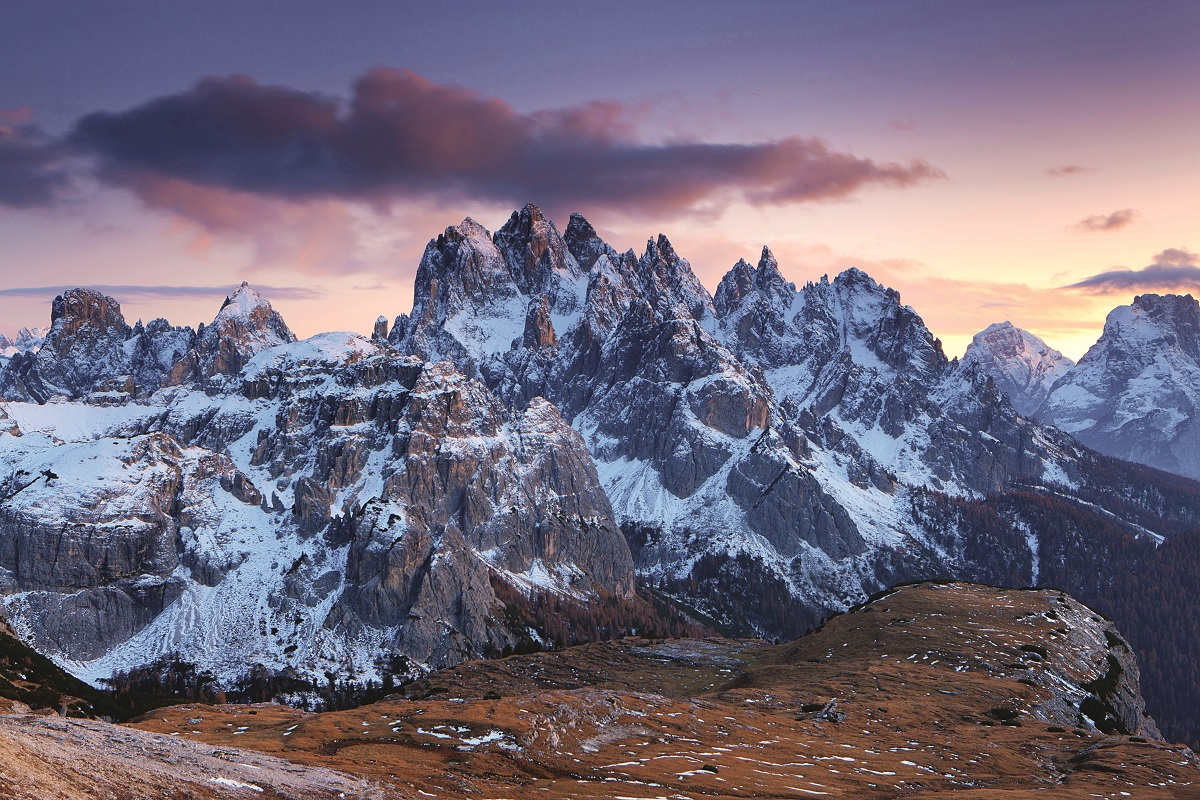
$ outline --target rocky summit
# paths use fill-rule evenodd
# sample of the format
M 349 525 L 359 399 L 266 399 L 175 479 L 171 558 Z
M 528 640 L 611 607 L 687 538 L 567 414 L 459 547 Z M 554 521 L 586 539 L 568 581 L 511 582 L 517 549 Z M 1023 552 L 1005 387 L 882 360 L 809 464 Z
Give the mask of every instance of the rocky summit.
M 1198 485 L 1107 457 L 1018 410 L 988 365 L 1028 361 L 1037 344 L 1003 331 L 984 338 L 994 359 L 950 360 L 915 310 L 858 268 L 800 286 L 786 280 L 772 251 L 734 265 L 711 295 L 665 235 L 650 238 L 642 252 L 615 250 L 578 214 L 561 230 L 537 208 L 527 205 L 493 233 L 469 218 L 431 239 L 418 266 L 412 310 L 374 323 L 371 336 L 329 332 L 298 342 L 269 300 L 243 283 L 197 331 L 156 321 L 128 326 L 116 301 L 86 288 L 66 292 L 53 302 L 50 330 L 39 348 L 13 354 L 0 373 L 0 596 L 13 630 L 78 676 L 94 682 L 173 656 L 232 684 L 253 668 L 309 681 L 329 673 L 364 682 L 445 667 L 476 657 L 644 629 L 646 620 L 779 638 L 794 637 L 896 581 L 948 576 L 1009 585 L 1055 585 L 1097 595 L 1131 546 L 1150 547 L 1200 521 Z

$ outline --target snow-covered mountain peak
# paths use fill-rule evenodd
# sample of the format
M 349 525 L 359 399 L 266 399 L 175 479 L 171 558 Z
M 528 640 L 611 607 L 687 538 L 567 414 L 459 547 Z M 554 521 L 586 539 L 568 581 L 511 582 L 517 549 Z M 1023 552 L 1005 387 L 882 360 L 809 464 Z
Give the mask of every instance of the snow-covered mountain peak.
M 1191 294 L 1180 295 L 1174 294 L 1161 295 L 1152 293 L 1135 296 L 1132 304 L 1134 308 L 1140 309 L 1150 313 L 1163 313 L 1177 315 L 1197 312 L 1198 302 Z
M 834 277 L 834 281 L 851 282 L 858 282 L 868 284 L 876 287 L 883 288 L 870 274 L 856 266 L 850 266 L 845 268 Z
M 0 355 L 10 357 L 17 353 L 34 352 L 41 346 L 49 330 L 49 327 L 22 327 L 12 339 L 0 334 Z
M 561 283 L 575 281 L 583 272 L 554 223 L 547 218 L 537 206 L 529 204 L 519 211 L 514 211 L 509 220 L 494 235 L 494 241 L 504 256 L 512 279 L 523 294 L 546 293 L 552 306 L 560 306 Z
M 456 225 L 448 227 L 443 234 L 446 239 L 453 240 L 470 240 L 491 239 L 491 234 L 489 230 L 468 216 Z
M 1076 365 L 1055 384 L 1038 415 L 1100 451 L 1191 477 L 1200 477 L 1200 308 L 1190 295 L 1139 295 L 1131 304 L 1117 307 L 1109 313 L 1101 336 Z
M 227 296 L 219 310 L 214 324 L 218 320 L 235 318 L 248 321 L 255 310 L 263 307 L 270 308 L 270 303 L 256 290 L 251 287 L 247 281 L 242 281 L 240 285 L 232 294 Z
M 939 341 L 934 337 L 922 319 L 911 307 L 902 304 L 899 292 L 878 282 L 858 267 L 849 267 L 830 281 L 823 277 L 820 282 L 807 284 L 802 291 L 807 316 L 812 320 L 823 320 L 829 334 L 844 350 L 848 350 L 855 362 L 870 368 L 902 371 L 929 377 L 937 374 L 948 364 Z
M 752 292 L 759 291 L 764 292 L 764 300 L 771 304 L 779 304 L 783 307 L 789 305 L 795 293 L 795 285 L 787 281 L 779 270 L 778 262 L 771 250 L 764 245 L 757 266 L 753 266 L 744 259 L 740 259 L 721 280 L 714 295 L 714 304 L 718 314 L 724 316 L 735 312 L 743 299 Z
M 131 328 L 125 321 L 117 301 L 93 289 L 73 288 L 56 297 L 52 306 L 52 325 L 41 342 L 13 355 L 0 374 L 0 396 L 43 403 L 56 395 L 77 398 L 96 392 L 115 398 L 151 393 L 160 386 L 172 365 L 191 344 L 195 333 L 189 328 L 174 328 L 162 318 Z M 28 342 L 36 341 L 32 335 L 25 337 L 20 338 Z
M 1200 305 L 1190 294 L 1184 295 L 1168 294 L 1146 294 L 1135 297 L 1131 306 L 1115 308 L 1108 318 L 1114 322 L 1114 334 L 1119 327 L 1121 336 L 1129 339 L 1140 338 L 1155 341 L 1161 338 L 1165 345 L 1180 348 L 1193 358 L 1200 358 Z M 1106 323 L 1106 334 L 1109 327 Z
M 795 292 L 795 285 L 785 279 L 779 269 L 778 261 L 768 246 L 764 245 L 762 250 L 755 274 L 755 282 L 757 287 L 778 302 L 788 302 Z
M 962 359 L 962 366 L 975 365 L 996 382 L 998 388 L 1008 396 L 1019 413 L 1027 416 L 1035 413 L 1045 400 L 1053 384 L 1073 366 L 1074 362 L 1031 333 L 1006 321 L 992 324 L 974 336 Z
M 226 298 L 211 324 L 201 327 L 192 345 L 170 368 L 168 383 L 174 385 L 196 380 L 205 380 L 219 375 L 228 376 L 236 375 L 255 354 L 272 346 L 297 341 L 295 337 L 278 312 L 273 309 L 269 301 L 244 281 L 235 291 Z
M 745 296 L 756 288 L 756 269 L 744 259 L 739 259 L 721 279 L 714 294 L 714 304 L 717 311 L 723 317 L 735 309 Z
M 581 213 L 573 213 L 563 234 L 563 238 L 568 248 L 583 270 L 590 271 L 600 256 L 606 255 L 611 263 L 616 264 L 621 258 L 614 248 L 602 239 L 588 220 Z
M 412 313 L 407 317 L 399 318 L 388 339 L 399 347 L 431 358 L 466 355 L 478 359 L 503 354 L 524 341 L 528 318 L 532 315 L 541 329 L 535 340 L 549 343 L 579 320 L 589 280 L 555 226 L 536 206 L 528 205 L 515 213 L 494 235 L 469 218 L 428 243 L 417 272 Z
M 567 227 L 564 233 L 564 237 L 568 239 L 583 240 L 594 238 L 599 238 L 597 233 L 594 227 L 581 212 L 571 212 Z
M 227 296 L 211 324 L 203 329 L 208 336 L 239 336 L 249 333 L 268 339 L 277 338 L 273 344 L 297 340 L 281 317 L 263 295 L 244 281 L 231 295 Z
M 1143 294 L 1134 298 L 1132 304 L 1115 307 L 1107 317 L 1101 337 L 1080 362 L 1081 367 L 1103 358 L 1111 358 L 1115 350 L 1138 363 L 1147 363 L 1161 356 L 1163 348 L 1180 351 L 1192 360 L 1200 359 L 1200 306 L 1192 295 L 1173 295 Z M 1123 369 L 1133 368 L 1129 363 Z

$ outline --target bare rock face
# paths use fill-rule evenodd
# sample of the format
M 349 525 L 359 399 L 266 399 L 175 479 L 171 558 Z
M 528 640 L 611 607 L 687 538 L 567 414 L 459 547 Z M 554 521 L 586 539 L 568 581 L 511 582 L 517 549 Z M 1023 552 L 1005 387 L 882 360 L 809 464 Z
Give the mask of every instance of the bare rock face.
M 16 623 L 37 647 L 81 660 L 95 659 L 145 626 L 180 594 L 184 582 L 176 572 L 183 562 L 196 560 L 184 540 L 193 529 L 210 520 L 213 493 L 225 493 L 224 485 L 246 489 L 247 481 L 224 456 L 187 452 L 167 433 L 151 433 L 125 438 L 102 439 L 14 453 L 18 458 L 6 463 L 5 501 L 0 507 L 0 593 L 19 597 Z
M 73 289 L 55 298 L 52 308 L 51 329 L 38 353 L 34 354 L 23 382 L 29 399 L 43 401 L 50 393 L 77 396 L 89 392 L 101 379 L 127 371 L 128 359 L 123 349 L 124 342 L 132 335 L 116 301 L 92 290 Z
M 338 630 L 365 626 L 396 630 L 387 645 L 429 663 L 452 663 L 484 650 L 514 644 L 513 633 L 496 619 L 500 607 L 489 582 L 492 572 L 520 586 L 558 586 L 585 596 L 598 590 L 625 596 L 632 592 L 632 561 L 580 438 L 549 403 L 537 400 L 512 422 L 486 389 L 444 363 L 422 367 L 403 400 L 391 408 L 393 468 L 383 476 L 382 491 L 348 519 L 351 541 L 346 571 L 347 589 L 335 606 L 331 623 Z M 456 635 L 444 636 L 447 623 Z
M 388 327 L 387 318 L 381 315 L 375 321 L 372 334 L 372 338 L 386 340 L 388 336 Z
M 632 592 L 632 561 L 582 442 L 549 403 L 537 400 L 513 420 L 482 384 L 464 377 L 448 363 L 427 364 L 411 361 L 399 372 L 400 387 L 360 407 L 382 436 L 367 434 L 341 443 L 340 458 L 317 457 L 317 473 L 297 484 L 298 496 L 302 486 L 356 487 L 359 478 L 381 481 L 377 496 L 360 501 L 336 523 L 334 535 L 349 539 L 344 591 L 336 602 L 328 623 L 335 631 L 385 630 L 386 646 L 429 663 L 444 664 L 513 644 L 513 634 L 498 618 L 500 607 L 490 583 L 492 574 L 522 587 L 556 587 L 586 596 L 598 591 L 626 596 Z M 360 475 L 366 460 L 344 457 L 350 452 L 367 453 L 384 447 L 390 463 L 379 476 Z M 329 411 L 336 422 L 360 425 L 360 415 L 341 403 Z M 307 414 L 301 412 L 292 423 L 303 425 Z
M 544 301 L 530 304 L 526 318 L 522 342 L 524 347 L 535 350 L 553 348 L 557 346 L 557 339 L 549 309 L 549 303 Z

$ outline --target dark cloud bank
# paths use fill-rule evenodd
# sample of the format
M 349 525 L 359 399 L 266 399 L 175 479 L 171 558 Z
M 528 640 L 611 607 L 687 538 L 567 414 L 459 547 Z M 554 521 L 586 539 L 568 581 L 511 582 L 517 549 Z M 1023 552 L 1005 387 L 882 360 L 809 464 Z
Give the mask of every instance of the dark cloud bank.
M 649 143 L 638 138 L 622 104 L 602 102 L 531 113 L 518 112 L 506 103 L 460 87 L 433 83 L 411 72 L 377 68 L 358 79 L 348 101 L 285 87 L 262 85 L 246 77 L 207 78 L 185 91 L 157 98 L 124 112 L 97 112 L 81 118 L 60 145 L 89 158 L 101 179 L 150 197 L 154 181 L 173 181 L 289 199 L 338 198 L 376 202 L 415 197 L 466 197 L 515 203 L 533 200 L 551 209 L 598 207 L 635 212 L 684 213 L 710 208 L 737 196 L 759 205 L 842 198 L 868 185 L 904 187 L 944 175 L 927 162 L 883 163 L 834 150 L 819 139 L 794 137 L 750 144 L 691 142 Z M 11 157 L 32 184 L 15 196 L 25 205 L 45 201 L 55 185 L 35 183 L 38 154 Z
M 69 180 L 62 163 L 63 148 L 30 125 L 6 126 L 0 119 L 0 204 L 18 208 L 43 206 L 53 202 L 57 193 L 66 188 Z

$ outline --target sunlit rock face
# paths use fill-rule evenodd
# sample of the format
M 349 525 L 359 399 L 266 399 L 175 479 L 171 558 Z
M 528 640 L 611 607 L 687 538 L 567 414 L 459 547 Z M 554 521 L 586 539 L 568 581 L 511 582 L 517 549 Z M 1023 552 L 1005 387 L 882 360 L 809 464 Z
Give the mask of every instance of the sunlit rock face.
M 144 327 L 140 322 L 132 327 L 127 324 L 116 301 L 91 289 L 72 289 L 55 298 L 52 307 L 50 328 L 38 345 L 17 353 L 0 371 L 0 396 L 42 402 L 54 396 L 74 398 L 105 391 L 126 395 L 147 394 L 161 385 L 172 366 L 194 338 L 191 328 L 175 328 L 159 318 Z
M 167 382 L 174 384 L 221 375 L 236 375 L 253 355 L 267 348 L 297 340 L 282 318 L 258 292 L 244 282 L 237 290 L 227 298 L 211 324 L 200 329 L 191 348 L 171 366 Z

